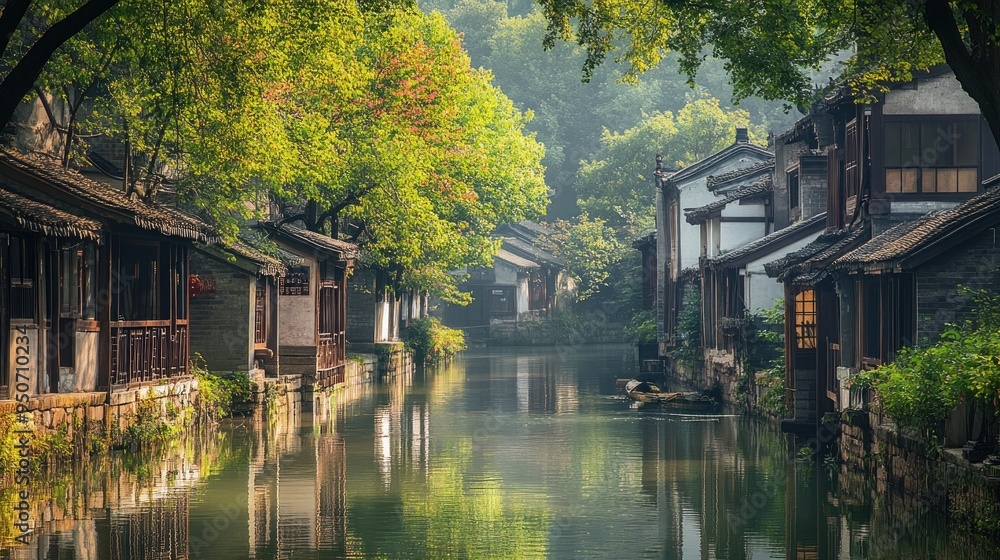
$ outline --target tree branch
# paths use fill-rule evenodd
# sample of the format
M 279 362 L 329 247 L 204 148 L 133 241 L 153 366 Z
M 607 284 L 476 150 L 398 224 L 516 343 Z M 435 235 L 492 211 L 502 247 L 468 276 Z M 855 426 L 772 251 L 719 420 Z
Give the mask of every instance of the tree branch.
M 951 2 L 947 0 L 927 0 L 924 5 L 924 19 L 929 28 L 939 39 L 947 62 L 965 91 L 976 101 L 992 131 L 995 140 L 1000 144 L 1000 108 L 997 104 L 1000 99 L 997 92 L 991 91 L 989 75 L 993 70 L 986 65 L 977 63 L 965 42 L 956 20 Z
M 31 90 L 42 70 L 57 48 L 79 32 L 91 22 L 118 4 L 120 0 L 89 0 L 88 2 L 46 30 L 11 71 L 4 78 L 0 86 L 0 127 L 5 126 L 11 119 L 15 110 L 27 92 Z
M 47 100 L 43 91 L 38 86 L 34 86 L 34 90 L 38 96 L 49 121 L 55 131 L 62 133 L 61 125 L 57 121 L 50 105 Z
M 17 27 L 23 18 L 29 7 L 32 0 L 8 0 L 5 5 L 3 10 L 0 14 L 0 56 L 4 55 L 11 39 Z
M 280 219 L 276 224 L 276 227 L 280 229 L 284 225 L 296 221 L 301 220 L 305 220 L 307 214 L 303 213 L 298 214 Z

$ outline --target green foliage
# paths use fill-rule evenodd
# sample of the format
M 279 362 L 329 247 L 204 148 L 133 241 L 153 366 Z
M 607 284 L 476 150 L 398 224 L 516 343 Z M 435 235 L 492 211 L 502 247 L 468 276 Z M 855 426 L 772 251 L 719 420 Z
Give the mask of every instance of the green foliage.
M 210 371 L 200 354 L 196 353 L 192 360 L 191 368 L 192 374 L 198 379 L 198 387 L 197 410 L 200 417 L 213 422 L 230 415 L 240 406 L 254 402 L 254 383 L 246 372 L 240 372 L 232 374 L 218 374 Z
M 700 288 L 694 284 L 689 284 L 684 287 L 684 293 L 676 330 L 677 342 L 672 353 L 673 357 L 689 368 L 697 368 L 704 360 L 701 342 L 701 299 Z
M 13 431 L 18 424 L 15 413 L 0 416 L 0 481 L 11 475 L 16 470 L 19 459 L 18 451 L 15 447 L 18 441 Z
M 634 344 L 640 344 L 655 343 L 657 340 L 657 323 L 655 315 L 652 310 L 641 310 L 633 315 L 626 324 L 625 328 L 626 340 Z
M 620 133 L 605 130 L 601 138 L 601 147 L 594 160 L 582 162 L 575 183 L 581 209 L 605 220 L 624 238 L 635 238 L 652 227 L 654 211 L 654 190 L 651 186 L 656 154 L 663 155 L 666 164 L 678 167 L 692 164 L 731 144 L 737 127 L 750 127 L 750 114 L 745 110 L 723 110 L 718 99 L 703 97 L 687 103 L 675 116 L 671 112 L 655 113 L 643 119 L 639 124 Z M 753 129 L 755 140 L 763 140 L 765 135 L 758 129 Z
M 74 447 L 73 442 L 69 435 L 69 425 L 63 424 L 56 430 L 37 431 L 31 439 L 32 460 L 45 465 L 52 465 L 71 460 L 74 455 Z
M 590 218 L 585 212 L 571 222 L 558 222 L 552 225 L 556 232 L 555 253 L 566 262 L 567 269 L 573 276 L 577 284 L 577 299 L 583 301 L 600 292 L 608 286 L 612 265 L 622 259 L 628 248 L 618 240 L 613 230 L 600 218 Z
M 945 421 L 959 402 L 966 401 L 994 407 L 1000 398 L 1000 296 L 986 292 L 965 290 L 976 306 L 976 317 L 955 325 L 949 325 L 936 343 L 900 350 L 893 362 L 861 374 L 856 382 L 875 391 L 884 412 L 902 426 L 929 432 Z
M 854 48 L 854 53 L 846 64 L 853 85 L 866 89 L 877 88 L 882 81 L 907 81 L 916 69 L 924 69 L 943 61 L 941 47 L 924 19 L 924 2 L 873 2 L 861 4 L 842 0 L 793 2 L 774 0 L 750 3 L 730 2 L 663 2 L 645 3 L 634 0 L 616 0 L 598 3 L 539 0 L 549 21 L 548 45 L 559 39 L 574 39 L 589 51 L 584 71 L 589 74 L 608 55 L 614 53 L 617 61 L 630 65 L 631 77 L 658 65 L 669 52 L 677 52 L 679 69 L 692 78 L 698 71 L 707 52 L 725 61 L 737 98 L 755 95 L 770 99 L 788 99 L 806 108 L 813 100 L 814 88 L 810 70 L 816 70 L 830 58 Z M 972 3 L 948 3 L 971 17 L 979 17 Z
M 440 319 L 435 317 L 425 317 L 413 321 L 404 333 L 403 337 L 407 347 L 413 351 L 418 362 L 423 363 L 433 363 L 449 359 L 459 352 L 467 348 L 464 333 L 460 330 L 447 327 L 442 324 Z
M 77 133 L 54 135 L 68 153 L 85 151 L 78 139 L 85 134 L 113 142 L 127 142 L 134 155 L 128 190 L 152 199 L 162 181 L 171 181 L 184 204 L 214 221 L 226 235 L 234 236 L 243 218 L 258 218 L 275 201 L 293 217 L 305 207 L 316 209 L 315 217 L 303 212 L 306 228 L 359 242 L 371 264 L 398 271 L 401 285 L 428 290 L 448 300 L 463 300 L 447 270 L 489 262 L 497 247 L 490 235 L 499 224 L 541 216 L 546 205 L 542 145 L 523 129 L 532 116 L 519 110 L 493 83 L 490 72 L 473 69 L 456 33 L 439 14 L 424 14 L 402 2 L 357 2 L 346 0 L 237 2 L 230 0 L 196 0 L 145 5 L 126 0 L 86 33 L 75 36 L 46 69 L 39 86 L 53 94 L 52 127 Z M 64 105 L 74 109 L 68 120 L 59 109 Z
M 692 90 L 683 76 L 667 66 L 650 70 L 630 84 L 620 83 L 624 68 L 608 65 L 596 68 L 589 83 L 581 83 L 579 70 L 586 59 L 586 51 L 572 42 L 555 43 L 549 51 L 541 48 L 546 31 L 546 20 L 534 2 L 479 0 L 421 0 L 424 9 L 440 9 L 463 35 L 463 42 L 475 65 L 490 69 L 496 77 L 496 83 L 522 110 L 532 109 L 536 118 L 526 126 L 546 145 L 546 181 L 553 189 L 551 216 L 567 218 L 576 213 L 575 178 L 581 162 L 600 159 L 604 130 L 621 131 L 635 127 L 653 114 L 671 112 L 677 116 L 684 106 L 707 95 L 728 102 L 732 97 L 732 90 L 721 61 L 709 57 L 699 78 L 697 90 Z M 796 119 L 783 113 L 780 103 L 749 99 L 741 104 L 752 116 L 755 124 L 783 129 Z M 612 219 L 589 208 L 590 214 Z M 652 165 L 651 156 L 642 163 Z M 645 146 L 643 152 L 656 148 Z
M 177 409 L 161 407 L 160 403 L 154 398 L 138 401 L 135 413 L 125 414 L 123 419 L 127 427 L 120 430 L 117 423 L 113 425 L 110 435 L 111 448 L 137 451 L 155 449 L 166 445 L 174 441 L 181 432 L 183 423 Z
M 773 307 L 752 313 L 737 321 L 733 328 L 735 338 L 736 358 L 742 365 L 743 371 L 739 386 L 747 407 L 752 412 L 778 418 L 784 417 L 787 413 L 785 385 L 784 328 L 784 302 L 780 299 Z

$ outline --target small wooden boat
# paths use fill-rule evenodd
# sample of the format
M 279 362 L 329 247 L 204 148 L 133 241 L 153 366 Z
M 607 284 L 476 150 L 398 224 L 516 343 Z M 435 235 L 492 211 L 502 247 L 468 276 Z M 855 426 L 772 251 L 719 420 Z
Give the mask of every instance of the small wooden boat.
M 624 387 L 626 395 L 634 401 L 662 404 L 693 405 L 698 406 L 711 406 L 717 404 L 714 398 L 695 391 L 679 392 L 667 392 L 662 390 L 656 385 L 646 381 L 633 380 L 627 382 Z

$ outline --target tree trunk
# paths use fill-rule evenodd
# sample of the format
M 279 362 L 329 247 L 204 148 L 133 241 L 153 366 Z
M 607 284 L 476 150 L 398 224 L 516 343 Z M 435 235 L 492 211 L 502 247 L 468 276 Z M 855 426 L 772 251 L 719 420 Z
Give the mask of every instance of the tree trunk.
M 4 7 L 0 20 L 0 57 L 4 54 L 9 43 L 17 27 L 23 18 L 33 0 L 9 0 Z
M 81 31 L 91 22 L 115 6 L 121 0 L 89 0 L 88 2 L 46 30 L 11 71 L 4 78 L 0 85 L 0 122 L 4 126 L 9 123 L 18 105 L 27 93 L 31 90 L 42 70 L 56 49 L 73 36 Z
M 926 23 L 939 39 L 947 61 L 964 90 L 976 101 L 998 147 L 1000 147 L 1000 45 L 994 37 L 996 24 L 1000 21 L 1000 3 L 989 0 L 979 2 L 978 12 L 964 13 L 966 20 L 971 23 L 968 35 L 973 43 L 971 53 L 955 18 L 955 12 L 950 0 L 926 0 L 923 14 Z

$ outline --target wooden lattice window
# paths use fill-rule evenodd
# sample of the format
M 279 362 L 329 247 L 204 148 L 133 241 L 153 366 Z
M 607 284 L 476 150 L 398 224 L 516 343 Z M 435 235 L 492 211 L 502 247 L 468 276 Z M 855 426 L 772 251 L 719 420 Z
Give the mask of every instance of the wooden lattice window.
M 816 299 L 815 291 L 810 289 L 798 292 L 795 297 L 794 304 L 794 320 L 796 340 L 796 347 L 799 349 L 815 349 L 817 346 L 817 322 Z

